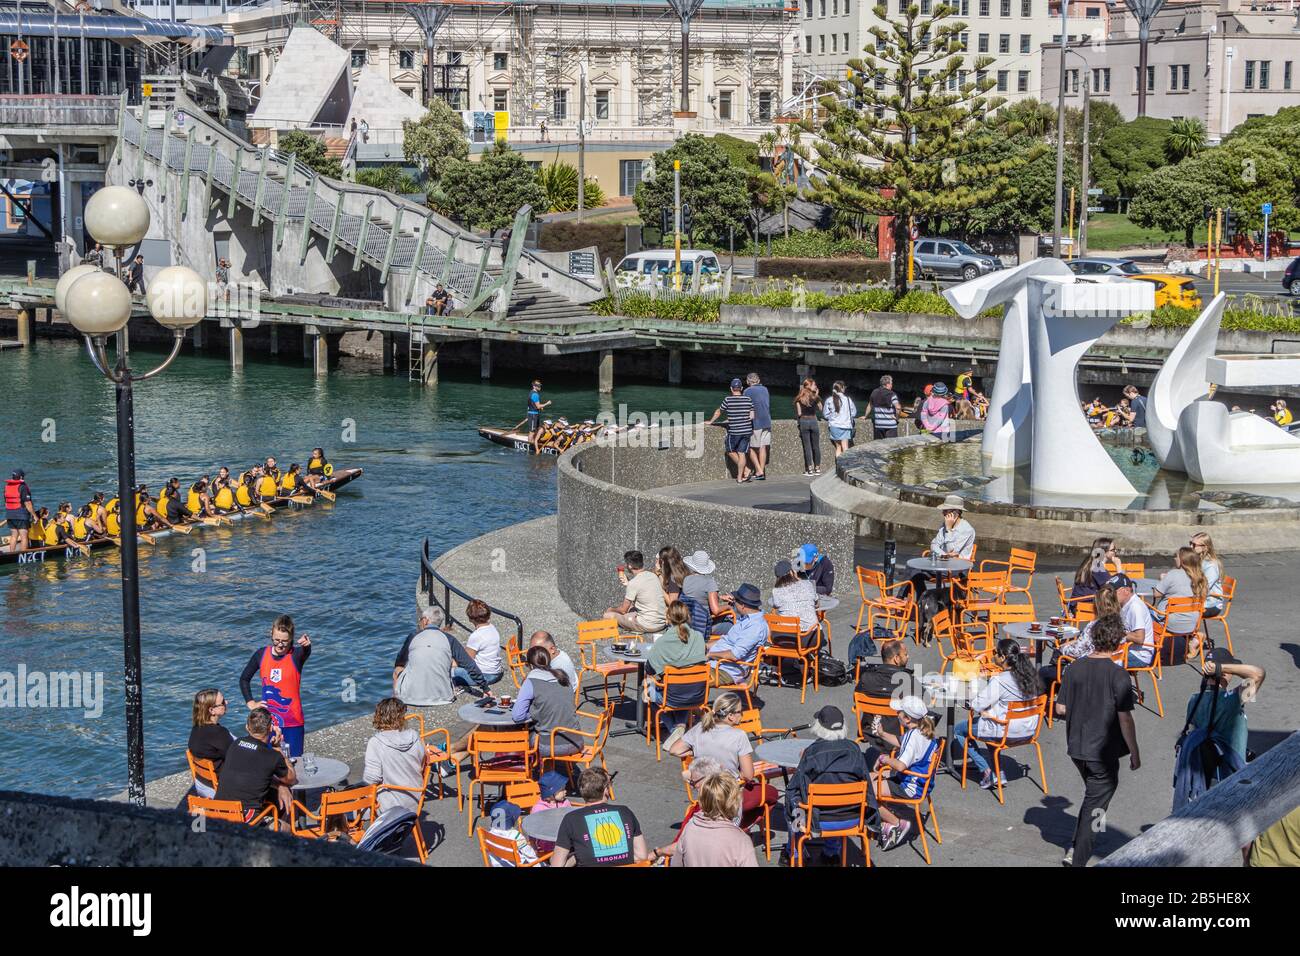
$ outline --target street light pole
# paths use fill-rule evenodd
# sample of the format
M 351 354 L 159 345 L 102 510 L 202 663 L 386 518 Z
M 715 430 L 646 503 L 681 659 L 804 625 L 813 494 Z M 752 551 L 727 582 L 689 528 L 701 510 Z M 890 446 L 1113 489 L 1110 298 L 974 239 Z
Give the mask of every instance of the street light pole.
M 1068 0 L 1058 0 L 1061 7 L 1061 22 L 1057 122 L 1057 149 L 1055 179 L 1055 202 L 1053 232 L 1053 256 L 1059 259 L 1062 251 L 1061 244 L 1064 180 L 1065 105 L 1066 85 L 1066 52 L 1067 46 Z
M 1091 82 L 1090 71 L 1085 69 L 1083 92 L 1083 126 L 1082 137 L 1081 182 L 1083 197 L 1080 214 L 1080 222 L 1076 257 L 1087 256 L 1087 230 L 1090 182 L 1089 177 L 1090 125 L 1090 90 Z

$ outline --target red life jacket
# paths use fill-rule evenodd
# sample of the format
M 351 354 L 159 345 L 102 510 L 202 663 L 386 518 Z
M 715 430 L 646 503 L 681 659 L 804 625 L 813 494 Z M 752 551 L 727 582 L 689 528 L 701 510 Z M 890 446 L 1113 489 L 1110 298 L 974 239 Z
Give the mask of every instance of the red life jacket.
M 22 500 L 22 490 L 27 486 L 24 479 L 8 479 L 5 483 L 4 499 L 6 510 L 16 512 L 25 510 Z
M 280 727 L 301 727 L 305 724 L 300 695 L 301 674 L 294 661 L 292 648 L 281 658 L 275 658 L 272 649 L 269 645 L 263 651 L 260 666 L 260 675 L 262 686 L 262 700 Z

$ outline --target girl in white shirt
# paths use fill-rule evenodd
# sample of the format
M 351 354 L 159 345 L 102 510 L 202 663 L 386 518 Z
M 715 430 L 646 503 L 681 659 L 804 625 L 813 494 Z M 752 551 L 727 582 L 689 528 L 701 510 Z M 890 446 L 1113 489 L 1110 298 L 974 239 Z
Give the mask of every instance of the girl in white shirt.
M 853 430 L 853 421 L 857 413 L 855 405 L 846 393 L 846 387 L 844 381 L 837 381 L 833 383 L 832 393 L 824 402 L 822 411 L 828 425 L 829 435 L 833 443 L 837 458 L 848 449 Z
M 465 647 L 489 685 L 499 682 L 503 676 L 504 668 L 501 652 L 501 637 L 497 628 L 491 622 L 491 613 L 486 604 L 478 599 L 468 603 L 466 615 L 476 627 L 465 642 Z M 453 680 L 467 687 L 471 685 L 468 672 L 456 667 L 453 671 Z
M 997 782 L 974 737 L 986 740 L 1003 740 L 1004 730 L 1009 741 L 1032 737 L 1037 728 L 1039 718 L 1035 716 L 1014 719 L 1009 727 L 997 721 L 1006 721 L 1009 703 L 1033 700 L 1043 693 L 1042 682 L 1031 658 L 1024 654 L 1017 641 L 1005 637 L 996 644 L 994 663 L 1004 669 L 986 683 L 969 703 L 971 713 L 979 715 L 969 747 L 969 759 L 981 773 L 981 789 L 991 789 Z M 968 719 L 957 724 L 954 730 L 954 739 L 965 738 L 972 722 Z

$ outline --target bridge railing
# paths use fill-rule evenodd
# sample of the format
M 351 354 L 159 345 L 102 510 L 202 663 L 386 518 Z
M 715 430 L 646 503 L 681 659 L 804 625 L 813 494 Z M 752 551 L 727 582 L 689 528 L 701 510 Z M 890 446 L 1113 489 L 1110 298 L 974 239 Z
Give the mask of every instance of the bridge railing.
M 44 127 L 57 126 L 117 126 L 120 103 L 119 96 L 31 94 L 0 94 L 0 124 L 7 127 L 24 125 Z

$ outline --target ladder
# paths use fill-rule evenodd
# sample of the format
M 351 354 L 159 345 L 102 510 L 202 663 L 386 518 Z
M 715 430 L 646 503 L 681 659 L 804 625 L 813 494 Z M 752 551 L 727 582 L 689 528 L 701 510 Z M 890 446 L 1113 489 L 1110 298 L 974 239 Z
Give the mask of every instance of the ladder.
M 424 370 L 423 366 L 424 358 L 424 330 L 425 326 L 424 315 L 409 316 L 407 322 L 408 344 L 408 382 L 423 383 Z

